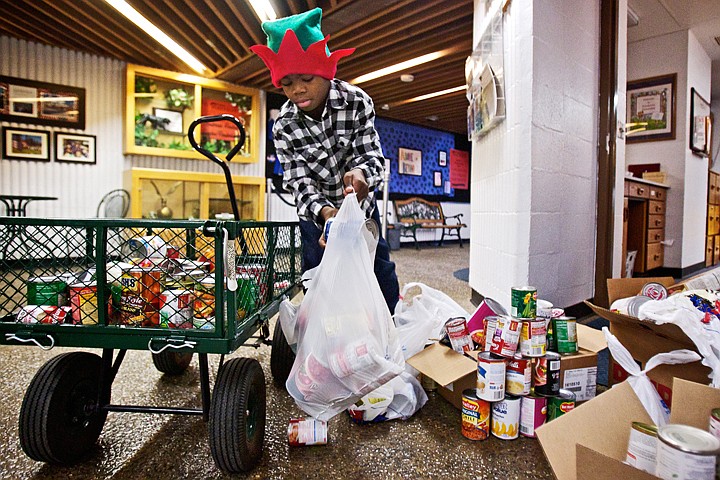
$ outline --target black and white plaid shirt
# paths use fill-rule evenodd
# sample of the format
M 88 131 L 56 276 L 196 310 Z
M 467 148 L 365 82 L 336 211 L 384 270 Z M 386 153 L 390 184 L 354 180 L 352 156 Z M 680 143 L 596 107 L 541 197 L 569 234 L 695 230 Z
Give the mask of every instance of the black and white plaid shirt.
M 321 226 L 320 212 L 324 206 L 339 208 L 344 197 L 343 175 L 351 170 L 359 169 L 364 173 L 370 192 L 361 205 L 368 217 L 372 212 L 374 190 L 381 184 L 384 165 L 384 159 L 378 135 L 374 126 L 375 111 L 371 98 L 361 89 L 341 80 L 333 79 L 331 83 L 327 102 L 320 121 L 315 120 L 298 109 L 296 105 L 289 101 L 284 104 L 273 128 L 273 136 L 277 155 L 283 168 L 283 185 L 294 194 L 299 218 L 312 221 Z

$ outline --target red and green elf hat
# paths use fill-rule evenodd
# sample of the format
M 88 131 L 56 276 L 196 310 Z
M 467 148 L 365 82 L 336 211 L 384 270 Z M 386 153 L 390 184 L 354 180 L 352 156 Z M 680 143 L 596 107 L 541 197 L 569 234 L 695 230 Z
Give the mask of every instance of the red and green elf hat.
M 312 74 L 331 80 L 335 77 L 338 60 L 353 53 L 355 48 L 343 49 L 330 53 L 327 47 L 328 37 L 323 36 L 321 29 L 322 9 L 316 8 L 307 12 L 267 22 L 262 22 L 262 28 L 267 36 L 267 45 L 255 45 L 249 49 L 255 53 L 262 59 L 270 71 L 273 85 L 279 89 L 281 79 L 290 74 Z

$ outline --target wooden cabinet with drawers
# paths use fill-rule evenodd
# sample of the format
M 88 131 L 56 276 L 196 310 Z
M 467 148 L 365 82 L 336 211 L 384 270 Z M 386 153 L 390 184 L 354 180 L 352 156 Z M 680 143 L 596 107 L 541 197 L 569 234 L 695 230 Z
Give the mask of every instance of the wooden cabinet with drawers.
M 708 199 L 706 229 L 706 253 L 705 262 L 706 266 L 711 266 L 720 263 L 720 174 L 710 171 L 708 185 Z
M 643 273 L 663 266 L 664 258 L 664 246 L 661 242 L 665 239 L 665 222 L 667 186 L 641 179 L 626 179 L 625 184 L 625 196 L 626 206 L 624 210 L 625 219 L 624 234 L 624 245 L 623 252 L 636 251 L 633 273 Z

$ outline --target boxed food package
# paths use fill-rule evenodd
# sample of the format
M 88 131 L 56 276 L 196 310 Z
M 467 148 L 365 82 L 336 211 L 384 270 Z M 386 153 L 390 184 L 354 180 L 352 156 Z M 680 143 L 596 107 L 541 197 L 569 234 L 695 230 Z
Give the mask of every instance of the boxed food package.
M 434 343 L 409 359 L 407 363 L 438 384 L 438 393 L 458 409 L 462 407 L 462 390 L 476 387 L 477 379 L 477 350 L 463 355 L 440 343 Z M 601 331 L 578 324 L 578 353 L 571 355 L 563 355 L 561 362 L 561 387 L 569 389 L 576 394 L 578 402 L 595 397 L 597 373 L 597 353 L 608 346 Z
M 632 422 L 653 423 L 630 385 L 625 381 L 588 402 L 578 406 L 572 411 L 538 428 L 537 435 L 544 452 L 558 480 L 614 480 L 620 478 L 627 480 L 648 480 L 658 478 L 624 463 Z M 711 409 L 720 407 L 720 389 L 676 378 L 671 383 L 676 402 L 671 410 L 670 423 L 681 423 L 708 431 Z
M 597 306 L 589 302 L 585 302 L 597 315 L 610 321 L 610 331 L 630 352 L 637 363 L 644 369 L 647 361 L 656 354 L 684 348 L 697 351 L 694 344 L 679 327 L 673 324 L 659 325 Z M 673 377 L 681 378 L 704 384 L 708 383 L 709 368 L 698 362 L 680 365 L 661 365 L 648 373 L 662 399 L 670 406 L 672 401 L 672 387 Z M 652 282 L 660 283 L 666 287 L 676 287 L 673 277 L 653 277 L 651 278 L 628 278 L 608 279 L 608 295 L 610 304 L 619 299 L 637 295 L 645 284 Z M 611 360 L 610 375 L 610 383 L 621 383 L 628 374 Z

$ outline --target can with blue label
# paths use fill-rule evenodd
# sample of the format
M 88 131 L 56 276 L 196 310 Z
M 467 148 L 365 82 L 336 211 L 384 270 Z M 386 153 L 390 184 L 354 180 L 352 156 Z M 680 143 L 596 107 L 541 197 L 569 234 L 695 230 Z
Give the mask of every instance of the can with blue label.
M 329 235 L 331 226 L 334 220 L 334 217 L 330 217 L 332 218 L 328 218 L 325 222 L 323 236 L 324 241 L 327 242 Z

